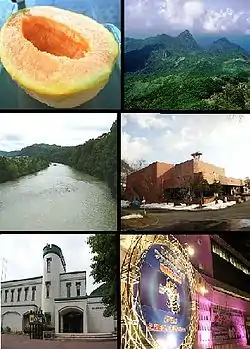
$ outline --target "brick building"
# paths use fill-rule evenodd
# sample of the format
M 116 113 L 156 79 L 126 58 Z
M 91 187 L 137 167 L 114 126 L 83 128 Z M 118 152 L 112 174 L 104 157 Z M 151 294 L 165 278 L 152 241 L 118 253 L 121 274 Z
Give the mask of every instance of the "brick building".
M 128 174 L 126 186 L 126 198 L 131 201 L 135 198 L 140 198 L 144 197 L 148 203 L 153 202 L 159 202 L 163 200 L 163 195 L 168 191 L 174 191 L 183 188 L 187 188 L 188 184 L 197 176 L 201 176 L 207 181 L 209 185 L 213 184 L 215 181 L 220 183 L 222 186 L 224 194 L 229 195 L 243 192 L 244 180 L 226 177 L 224 168 L 221 168 L 211 164 L 201 161 L 200 158 L 201 153 L 194 153 L 192 159 L 176 165 L 160 162 L 155 162 L 144 168 L 129 175 Z

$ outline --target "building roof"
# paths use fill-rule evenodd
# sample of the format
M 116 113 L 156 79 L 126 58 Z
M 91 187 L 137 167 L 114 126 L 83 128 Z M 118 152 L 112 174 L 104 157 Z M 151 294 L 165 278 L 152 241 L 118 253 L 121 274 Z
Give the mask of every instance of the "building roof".
M 103 297 L 107 292 L 107 288 L 105 283 L 101 285 L 93 291 L 91 292 L 90 296 L 93 297 Z
M 37 276 L 39 277 L 35 277 L 22 279 L 13 280 L 1 281 L 1 284 L 15 282 L 26 281 L 38 279 L 42 279 L 43 276 Z

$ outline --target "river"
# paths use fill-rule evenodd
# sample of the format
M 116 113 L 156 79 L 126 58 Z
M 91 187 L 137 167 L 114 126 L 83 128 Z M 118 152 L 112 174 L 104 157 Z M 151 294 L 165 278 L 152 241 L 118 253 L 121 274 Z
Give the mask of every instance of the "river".
M 63 231 L 67 231 L 71 230 L 76 231 L 95 231 L 106 230 L 111 231 L 117 229 L 117 216 L 116 201 L 112 198 L 109 190 L 105 183 L 101 182 L 94 178 L 84 174 L 65 165 L 57 164 L 55 167 L 52 163 L 48 168 L 35 174 L 22 177 L 15 181 L 10 181 L 0 184 L 0 231 L 6 230 L 13 231 L 27 231 L 31 230 L 42 231 L 53 231 L 58 230 Z

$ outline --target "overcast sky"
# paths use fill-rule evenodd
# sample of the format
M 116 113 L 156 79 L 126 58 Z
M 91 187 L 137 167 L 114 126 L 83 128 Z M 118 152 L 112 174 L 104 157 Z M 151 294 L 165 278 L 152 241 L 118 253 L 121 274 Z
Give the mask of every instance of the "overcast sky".
M 129 162 L 133 162 L 137 160 L 143 159 L 150 163 L 157 161 L 175 164 L 191 159 L 191 153 L 201 151 L 203 155 L 201 159 L 205 162 L 210 163 L 225 168 L 227 177 L 244 178 L 250 175 L 250 163 L 249 159 L 250 139 L 249 135 L 250 123 L 250 115 L 176 115 L 144 114 L 126 113 L 122 115 L 122 158 Z
M 108 132 L 118 115 L 114 113 L 36 113 L 25 113 L 11 114 L 0 113 L 0 150 L 4 151 L 19 150 L 24 147 L 36 143 L 44 143 L 62 145 L 75 145 L 82 144 L 91 138 L 95 138 L 106 132 Z
M 1 263 L 4 257 L 7 261 L 6 278 L 2 281 L 14 280 L 39 276 L 42 276 L 43 272 L 43 249 L 47 243 L 58 245 L 62 250 L 66 264 L 66 272 L 77 271 L 86 271 L 87 275 L 87 293 L 89 294 L 99 286 L 93 283 L 93 279 L 90 275 L 91 270 L 90 266 L 92 257 L 90 248 L 87 242 L 87 238 L 91 235 L 89 234 L 39 234 L 3 234 L 0 239 L 0 247 Z
M 182 31 L 188 29 L 193 33 L 202 33 L 209 34 L 220 33 L 223 37 L 228 33 L 236 33 L 246 35 L 250 35 L 250 1 L 246 0 L 155 0 L 125 0 L 125 26 L 126 36 L 151 36 L 163 33 L 171 35 Z

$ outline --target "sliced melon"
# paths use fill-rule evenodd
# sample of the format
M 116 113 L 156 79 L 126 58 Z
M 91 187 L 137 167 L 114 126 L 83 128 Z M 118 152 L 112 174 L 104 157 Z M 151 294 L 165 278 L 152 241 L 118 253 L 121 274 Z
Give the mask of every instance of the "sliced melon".
M 107 83 L 111 74 L 118 55 L 118 46 L 112 34 L 102 25 L 87 16 L 49 6 L 36 6 L 31 8 L 19 11 L 10 17 L 1 29 L 0 36 L 0 57 L 3 65 L 11 76 L 29 95 L 43 103 L 56 108 L 74 107 L 80 105 L 93 98 L 102 90 Z

